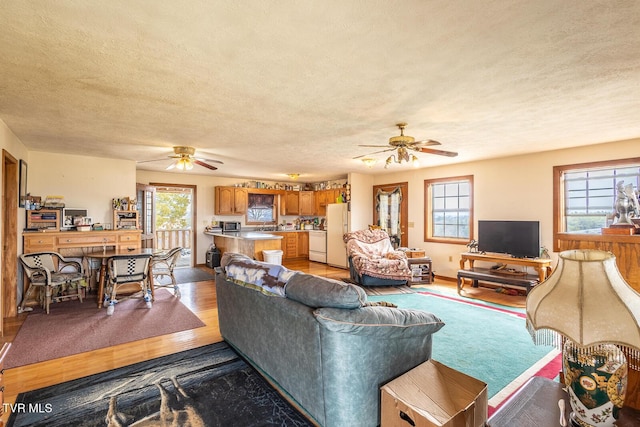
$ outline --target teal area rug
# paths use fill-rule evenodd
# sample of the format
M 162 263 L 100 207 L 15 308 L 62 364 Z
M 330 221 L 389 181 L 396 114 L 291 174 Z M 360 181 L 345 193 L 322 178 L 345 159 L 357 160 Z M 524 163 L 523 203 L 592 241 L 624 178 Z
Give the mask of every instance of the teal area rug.
M 445 326 L 433 336 L 433 347 L 432 358 L 446 365 L 487 383 L 490 410 L 494 410 L 523 383 L 532 376 L 541 375 L 554 379 L 560 369 L 560 357 L 554 347 L 534 345 L 525 325 L 525 317 L 524 310 L 461 297 L 457 297 L 434 292 L 417 292 L 410 294 L 402 294 L 378 296 L 368 296 L 369 301 L 385 301 L 395 304 L 401 308 L 410 308 L 433 312 L 445 322 Z

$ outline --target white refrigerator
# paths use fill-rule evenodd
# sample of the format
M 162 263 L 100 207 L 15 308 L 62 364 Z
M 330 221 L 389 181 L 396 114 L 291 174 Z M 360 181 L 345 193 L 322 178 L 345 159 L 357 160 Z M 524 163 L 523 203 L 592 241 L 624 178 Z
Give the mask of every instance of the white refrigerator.
M 343 235 L 348 232 L 348 207 L 347 203 L 339 203 L 337 204 L 328 204 L 326 212 L 327 246 L 327 264 L 335 267 L 348 268 L 348 262 L 346 249 L 346 245 L 343 240 Z

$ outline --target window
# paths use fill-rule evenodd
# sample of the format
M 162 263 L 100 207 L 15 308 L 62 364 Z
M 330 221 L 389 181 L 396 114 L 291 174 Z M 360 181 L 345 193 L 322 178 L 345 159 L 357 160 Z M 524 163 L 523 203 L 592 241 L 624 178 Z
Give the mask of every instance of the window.
M 424 180 L 425 190 L 425 241 L 435 241 L 467 244 L 473 236 L 473 176 L 463 176 L 443 179 L 429 180 Z
M 257 224 L 272 223 L 276 222 L 276 211 L 275 196 L 272 194 L 264 194 L 248 193 L 248 206 L 246 216 L 246 224 Z
M 612 222 L 615 211 L 615 203 L 617 195 L 617 184 L 623 181 L 625 186 L 631 184 L 637 190 L 640 185 L 640 159 L 629 159 L 627 160 L 602 162 L 554 167 L 554 188 L 558 189 L 558 195 L 554 199 L 554 210 L 556 214 L 554 218 L 554 229 L 560 232 L 587 234 L 601 234 L 601 229 Z

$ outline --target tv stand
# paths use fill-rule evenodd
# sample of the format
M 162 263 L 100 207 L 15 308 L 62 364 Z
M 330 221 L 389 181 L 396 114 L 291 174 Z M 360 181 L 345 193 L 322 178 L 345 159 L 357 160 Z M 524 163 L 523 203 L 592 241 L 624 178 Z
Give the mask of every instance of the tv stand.
M 460 265 L 460 269 L 457 274 L 458 292 L 463 289 L 465 279 L 470 279 L 474 287 L 477 287 L 479 280 L 498 283 L 510 286 L 526 288 L 527 293 L 536 284 L 544 281 L 551 272 L 551 259 L 531 258 L 514 258 L 507 254 L 487 253 L 478 253 L 466 252 L 461 254 Z M 528 267 L 532 267 L 537 271 L 537 275 L 512 273 L 510 270 L 504 271 L 488 268 L 474 267 L 474 261 L 479 261 L 490 262 L 494 264 L 516 265 Z M 469 262 L 469 268 L 465 268 L 467 261 Z

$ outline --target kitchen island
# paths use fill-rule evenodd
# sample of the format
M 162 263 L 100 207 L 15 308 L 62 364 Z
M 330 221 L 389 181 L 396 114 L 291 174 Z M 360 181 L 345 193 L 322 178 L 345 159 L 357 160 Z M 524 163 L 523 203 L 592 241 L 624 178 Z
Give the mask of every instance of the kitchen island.
M 245 232 L 238 232 L 227 233 L 211 232 L 204 233 L 213 237 L 213 242 L 222 254 L 229 252 L 241 253 L 260 261 L 264 261 L 262 250 L 281 250 L 283 237 L 278 235 L 262 232 L 251 231 Z

